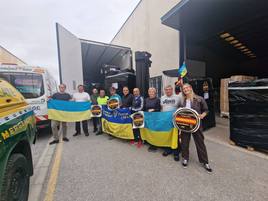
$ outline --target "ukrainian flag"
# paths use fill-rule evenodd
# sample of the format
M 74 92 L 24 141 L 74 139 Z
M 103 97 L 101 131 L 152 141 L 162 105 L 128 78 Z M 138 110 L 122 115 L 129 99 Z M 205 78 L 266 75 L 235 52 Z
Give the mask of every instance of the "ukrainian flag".
M 161 147 L 170 147 L 174 149 L 178 147 L 178 131 L 173 125 L 172 121 L 173 115 L 173 111 L 169 112 L 144 112 L 145 125 L 144 128 L 140 128 L 141 138 L 144 140 L 153 145 Z
M 185 62 L 184 62 L 182 66 L 180 68 L 179 66 L 178 73 L 181 78 L 182 78 L 187 74 L 187 70 Z
M 48 101 L 48 118 L 52 120 L 55 120 L 65 122 L 73 122 L 87 120 L 91 118 L 91 110 L 90 112 L 91 107 L 91 103 L 89 102 L 80 102 L 68 101 L 56 100 L 52 99 Z
M 113 110 L 114 111 L 108 109 L 107 106 L 103 106 L 102 115 L 102 128 L 104 132 L 119 138 L 126 139 L 134 139 L 133 131 L 132 126 L 132 120 L 130 116 L 131 114 L 130 110 L 126 108 L 119 109 Z

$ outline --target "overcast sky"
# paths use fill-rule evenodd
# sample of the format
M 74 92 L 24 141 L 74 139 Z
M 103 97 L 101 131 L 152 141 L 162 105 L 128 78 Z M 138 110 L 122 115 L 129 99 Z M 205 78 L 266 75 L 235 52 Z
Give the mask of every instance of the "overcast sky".
M 56 38 L 55 22 L 58 22 L 78 37 L 81 38 L 109 43 L 140 0 L 1 0 L 0 23 L 0 45 L 4 47 L 28 64 L 47 67 L 51 73 L 58 73 L 58 64 Z

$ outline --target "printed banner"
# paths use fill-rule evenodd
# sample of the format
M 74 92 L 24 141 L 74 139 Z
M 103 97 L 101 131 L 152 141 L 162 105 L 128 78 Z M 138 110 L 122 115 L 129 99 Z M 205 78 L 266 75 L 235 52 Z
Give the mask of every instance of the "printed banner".
M 178 147 L 178 129 L 174 127 L 172 120 L 173 115 L 173 111 L 169 112 L 144 112 L 145 125 L 144 128 L 140 128 L 141 138 L 144 140 L 153 145 L 161 147 L 170 147 L 174 149 Z
M 144 115 L 143 111 L 138 111 L 140 112 L 135 112 L 135 113 L 131 115 L 132 121 L 132 125 L 134 129 L 137 128 L 144 128 Z
M 92 105 L 91 108 L 92 117 L 101 117 L 102 115 L 102 106 L 100 105 Z
M 197 131 L 199 129 L 200 125 L 200 117 L 199 119 L 198 114 L 195 110 L 188 108 L 180 108 L 174 113 L 173 118 L 173 123 L 176 128 L 185 132 L 193 133 Z
M 126 139 L 134 139 L 133 131 L 132 126 L 132 120 L 130 116 L 131 115 L 130 110 L 126 108 L 113 110 L 109 110 L 106 106 L 104 106 L 102 112 L 102 128 L 104 132 L 119 138 Z
M 91 118 L 91 110 L 90 112 L 91 107 L 91 103 L 89 102 L 80 102 L 68 101 L 54 100 L 52 99 L 48 101 L 48 119 L 60 121 L 65 122 L 73 122 L 87 120 Z

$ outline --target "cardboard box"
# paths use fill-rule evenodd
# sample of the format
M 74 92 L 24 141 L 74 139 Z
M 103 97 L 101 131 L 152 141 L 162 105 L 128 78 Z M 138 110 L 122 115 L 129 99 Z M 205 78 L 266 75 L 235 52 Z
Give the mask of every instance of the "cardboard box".
M 257 79 L 257 77 L 253 76 L 239 75 L 235 75 L 230 77 L 231 81 L 252 81 Z
M 223 78 L 225 79 L 221 79 L 220 94 L 220 107 L 221 113 L 228 113 L 229 111 L 229 107 L 228 90 L 228 84 L 231 79 L 229 78 Z

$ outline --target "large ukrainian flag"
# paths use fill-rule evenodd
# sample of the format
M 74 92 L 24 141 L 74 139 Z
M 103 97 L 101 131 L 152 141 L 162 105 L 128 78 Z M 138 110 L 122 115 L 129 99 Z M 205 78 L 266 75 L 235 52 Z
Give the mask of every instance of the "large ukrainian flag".
M 174 112 L 144 112 L 145 125 L 144 128 L 140 128 L 141 138 L 144 140 L 153 145 L 161 147 L 170 147 L 174 149 L 177 148 L 178 144 L 178 129 L 174 128 L 172 121 L 173 115 Z
M 126 139 L 134 139 L 133 131 L 132 126 L 132 120 L 130 116 L 131 114 L 130 110 L 126 108 L 113 110 L 113 111 L 108 109 L 106 106 L 103 106 L 102 115 L 102 128 L 104 132 L 119 138 Z
M 73 122 L 87 120 L 91 118 L 91 110 L 90 112 L 91 107 L 91 103 L 89 102 L 80 102 L 68 101 L 56 100 L 52 99 L 48 101 L 48 118 L 52 120 L 55 120 L 65 122 Z

